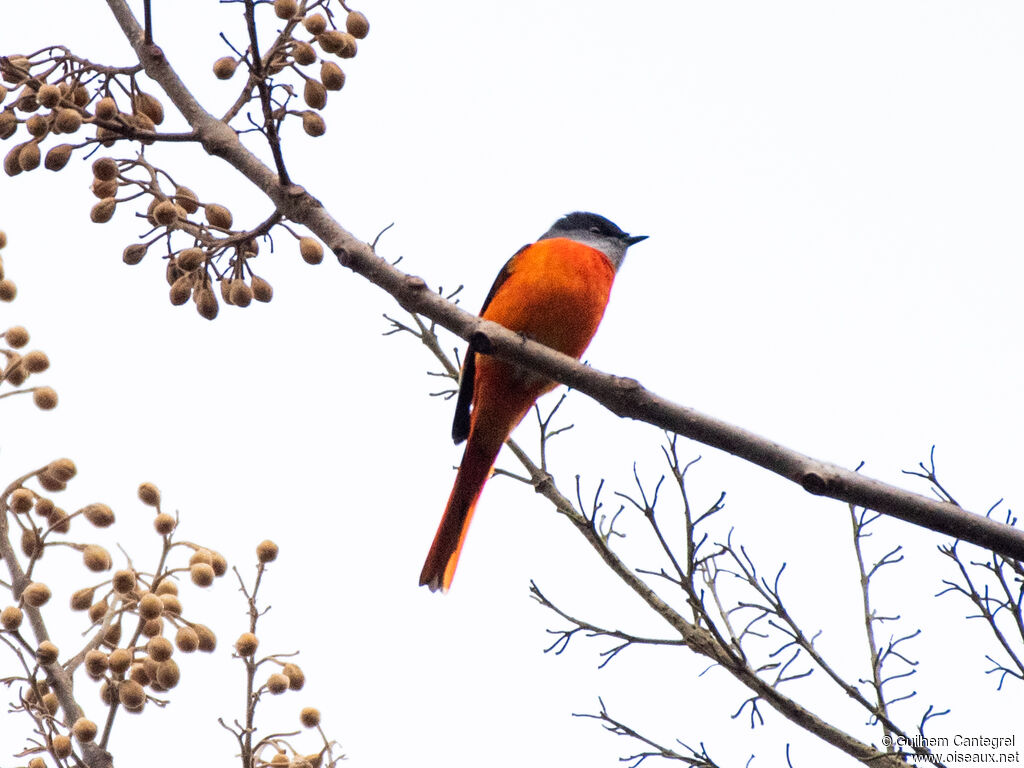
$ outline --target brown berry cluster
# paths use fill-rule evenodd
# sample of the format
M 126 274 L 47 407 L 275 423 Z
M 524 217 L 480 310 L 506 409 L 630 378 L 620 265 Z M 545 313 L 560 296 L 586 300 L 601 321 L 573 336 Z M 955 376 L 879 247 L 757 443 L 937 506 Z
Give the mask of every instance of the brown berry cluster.
M 326 133 L 326 124 L 320 113 L 326 106 L 329 92 L 342 90 L 346 79 L 344 70 L 328 56 L 343 60 L 354 58 L 358 50 L 358 41 L 368 35 L 369 23 L 365 15 L 357 11 L 347 11 L 344 30 L 336 28 L 329 3 L 309 3 L 313 7 L 322 6 L 326 13 L 307 11 L 307 3 L 294 0 L 274 0 L 273 9 L 276 17 L 285 23 L 275 42 L 264 56 L 259 73 L 254 72 L 247 54 L 239 57 L 222 57 L 213 63 L 214 76 L 224 81 L 232 78 L 241 62 L 249 64 L 250 74 L 274 84 L 270 79 L 287 70 L 295 73 L 301 82 L 302 98 L 309 110 L 292 110 L 282 105 L 276 114 L 281 121 L 287 114 L 300 117 L 304 132 L 316 138 Z M 314 74 L 305 70 L 319 63 L 319 68 Z M 284 86 L 290 97 L 295 92 L 292 85 Z
M 141 90 L 136 81 L 137 68 L 120 69 L 100 67 L 72 55 L 65 47 L 53 46 L 29 57 L 20 55 L 0 57 L 0 77 L 6 85 L 0 85 L 0 140 L 12 138 L 23 128 L 27 138 L 7 151 L 3 163 L 5 172 L 10 176 L 34 170 L 41 165 L 52 171 L 59 171 L 66 166 L 74 151 L 99 143 L 108 147 L 120 139 L 135 139 L 145 144 L 153 143 L 156 127 L 164 121 L 164 108 L 158 98 Z M 43 157 L 41 144 L 50 137 L 73 136 L 84 127 L 91 128 L 91 135 L 79 138 L 77 143 L 61 142 L 50 147 Z
M 40 350 L 23 351 L 29 341 L 29 332 L 22 326 L 11 326 L 0 334 L 0 353 L 4 358 L 0 371 L 0 386 L 6 384 L 16 388 L 22 387 L 31 375 L 41 373 L 47 370 L 50 364 L 48 356 Z M 49 386 L 39 386 L 15 390 L 26 393 L 31 392 L 36 406 L 44 410 L 50 410 L 57 406 L 57 393 Z M 10 302 L 16 297 L 17 291 L 16 284 L 5 276 L 3 259 L 0 255 L 0 300 Z M 0 231 L 0 252 L 6 247 L 7 240 L 5 232 Z M 8 392 L 0 395 L 4 397 L 15 392 Z

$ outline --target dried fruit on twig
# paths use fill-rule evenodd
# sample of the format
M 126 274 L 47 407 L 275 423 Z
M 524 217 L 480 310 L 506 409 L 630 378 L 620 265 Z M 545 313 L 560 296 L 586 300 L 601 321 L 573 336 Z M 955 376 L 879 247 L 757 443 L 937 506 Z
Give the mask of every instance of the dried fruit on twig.
M 351 11 L 346 18 L 346 28 L 349 33 L 355 37 L 361 39 L 365 38 L 368 34 L 369 30 L 369 23 L 367 18 L 363 13 L 356 11 Z
M 216 78 L 222 80 L 228 80 L 233 76 L 237 68 L 238 63 L 233 57 L 222 57 L 215 61 L 213 67 L 213 71 Z

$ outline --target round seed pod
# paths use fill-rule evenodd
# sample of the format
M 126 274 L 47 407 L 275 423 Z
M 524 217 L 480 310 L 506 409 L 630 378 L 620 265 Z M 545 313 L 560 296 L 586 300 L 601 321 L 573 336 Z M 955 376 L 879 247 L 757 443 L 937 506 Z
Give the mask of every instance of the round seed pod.
M 161 499 L 161 495 L 157 486 L 150 482 L 145 482 L 140 484 L 137 491 L 138 497 L 144 504 L 155 507 L 159 506 Z
M 197 632 L 190 626 L 183 626 L 178 629 L 175 639 L 175 643 L 178 649 L 184 653 L 191 653 L 195 651 L 199 648 L 199 637 Z
M 303 98 L 306 104 L 313 109 L 319 110 L 325 108 L 327 101 L 327 90 L 318 80 L 310 79 L 305 82 L 303 93 Z M 25 168 L 23 163 L 23 170 L 30 170 Z
M 175 202 L 190 215 L 198 212 L 198 199 L 196 193 L 188 187 L 178 185 L 175 189 Z
M 44 497 L 37 497 L 35 505 L 35 510 L 36 514 L 49 519 L 55 512 L 56 508 L 54 503 L 51 499 Z
M 19 162 L 20 145 L 12 148 L 5 156 L 3 164 L 5 172 L 8 176 L 13 177 L 21 173 L 22 169 Z
M 92 207 L 90 214 L 90 219 L 95 223 L 106 223 L 111 219 L 115 211 L 116 205 L 116 200 L 112 197 L 108 197 L 103 199 Z
M 170 514 L 162 513 L 156 516 L 154 520 L 154 526 L 157 532 L 162 535 L 168 535 L 175 529 L 177 522 Z
M 192 553 L 189 559 L 189 565 L 203 564 L 210 565 L 212 564 L 212 552 L 205 548 L 199 548 Z
M 286 20 L 293 18 L 299 8 L 296 0 L 274 0 L 273 6 L 275 14 L 279 19 Z
M 116 179 L 104 180 L 99 180 L 94 178 L 90 188 L 93 195 L 100 199 L 116 197 L 119 185 Z
M 112 648 L 116 647 L 121 640 L 122 630 L 122 626 L 120 620 L 117 623 L 110 626 L 104 635 L 103 642 Z
M 68 736 L 61 734 L 57 734 L 51 737 L 51 749 L 55 757 L 60 759 L 64 759 L 70 756 L 72 751 L 72 745 L 71 740 Z
M 118 114 L 118 109 L 115 101 L 111 96 L 107 96 L 100 99 L 97 103 L 95 109 L 95 113 L 96 117 L 102 120 L 107 121 L 113 120 Z
M 321 716 L 320 711 L 313 707 L 304 707 L 300 712 L 300 720 L 303 726 L 307 728 L 315 728 L 320 724 Z
M 161 635 L 163 630 L 163 619 L 154 619 L 149 621 L 144 622 L 141 631 L 144 636 L 149 637 L 155 637 Z
M 147 251 L 147 247 L 142 244 L 133 244 L 126 247 L 123 252 L 122 259 L 125 264 L 130 265 L 135 265 L 141 262 Z
M 55 693 L 49 692 L 43 696 L 42 703 L 42 709 L 49 713 L 50 715 L 54 715 L 57 713 L 59 706 L 59 702 Z
M 107 658 L 107 663 L 111 671 L 119 675 L 124 673 L 131 665 L 133 658 L 133 653 L 125 649 L 119 648 L 112 651 Z
M 82 743 L 90 743 L 97 737 L 98 729 L 96 723 L 82 716 L 76 720 L 71 729 L 76 740 Z
M 293 663 L 286 663 L 282 669 L 282 673 L 289 678 L 290 684 L 289 686 L 291 690 L 300 690 L 304 687 L 305 681 L 304 673 L 298 665 Z
M 41 160 L 41 155 L 38 143 L 34 141 L 22 145 L 18 158 L 19 165 L 23 171 L 30 171 L 39 167 Z
M 56 492 L 64 490 L 66 487 L 66 483 L 44 472 L 37 476 L 37 479 L 42 487 L 47 491 Z
M 212 565 L 200 563 L 190 567 L 190 576 L 193 583 L 198 586 L 203 587 L 210 586 L 213 582 L 215 575 Z
M 199 248 L 189 248 L 181 251 L 177 256 L 177 262 L 180 268 L 187 272 L 193 271 L 199 268 L 205 262 L 205 252 Z
M 213 559 L 211 564 L 216 577 L 221 577 L 227 572 L 228 564 L 226 560 L 222 554 L 213 550 L 212 555 Z
M 211 321 L 216 318 L 219 310 L 219 304 L 215 294 L 211 288 L 207 287 L 203 287 L 199 291 L 196 298 L 197 311 L 204 318 Z
M 103 547 L 96 545 L 87 545 L 83 550 L 83 561 L 88 569 L 94 572 L 99 572 L 109 570 L 112 566 L 112 559 L 108 551 Z
M 175 223 L 178 218 L 178 209 L 172 201 L 168 200 L 162 200 L 153 209 L 153 218 L 158 225 L 163 226 L 169 226 Z
M 313 35 L 320 35 L 326 30 L 327 24 L 326 19 L 321 13 L 314 13 L 304 17 L 302 24 L 309 33 Z
M 274 673 L 269 676 L 266 683 L 267 688 L 271 694 L 278 695 L 285 693 L 288 689 L 289 685 L 289 680 L 285 675 L 278 673 Z
M 163 578 L 154 591 L 157 596 L 166 594 L 177 595 L 178 593 L 178 588 L 175 582 L 168 578 Z
M 180 680 L 180 670 L 178 664 L 172 659 L 168 659 L 159 664 L 156 673 L 156 679 L 160 686 L 166 689 L 171 689 L 175 687 Z
M 287 768 L 291 762 L 291 761 L 286 752 L 282 751 L 278 751 L 270 760 L 269 765 L 278 768 Z
M 118 175 L 118 167 L 116 162 L 113 158 L 107 157 L 102 157 L 94 161 L 92 167 L 92 171 L 95 178 L 104 181 L 114 180 Z
M 313 46 L 308 43 L 299 41 L 295 43 L 291 50 L 292 57 L 297 64 L 304 66 L 313 64 L 317 59 L 317 55 Z
M 269 282 L 258 276 L 253 276 L 252 281 L 252 288 L 253 298 L 260 302 L 267 303 L 271 301 L 273 297 L 273 289 Z
M 85 86 L 78 84 L 72 89 L 72 102 L 77 106 L 83 108 L 88 104 L 91 98 L 91 95 L 89 91 Z
M 133 663 L 130 668 L 129 675 L 129 679 L 143 686 L 147 686 L 151 684 L 153 680 L 147 667 L 141 660 Z
M 186 303 L 191 295 L 193 280 L 191 275 L 185 274 L 178 278 L 173 284 L 169 292 L 169 298 L 172 305 L 178 306 Z
M 159 596 L 150 592 L 143 595 L 139 601 L 138 606 L 138 613 L 141 619 L 146 621 L 153 620 L 161 616 L 163 609 L 163 603 Z
M 154 125 L 160 125 L 164 120 L 164 110 L 161 102 L 155 96 L 140 91 L 135 98 L 135 105 L 137 112 L 147 117 Z
M 0 625 L 5 630 L 9 632 L 14 632 L 18 630 L 23 620 L 23 612 L 16 606 L 11 605 L 5 607 L 0 613 Z
M 91 649 L 86 654 L 84 664 L 87 673 L 91 678 L 96 679 L 102 678 L 108 668 L 108 657 L 106 653 L 97 649 Z
M 38 608 L 48 602 L 52 594 L 48 586 L 41 582 L 31 582 L 24 590 L 21 597 L 24 602 L 31 607 Z
M 92 524 L 97 527 L 102 528 L 108 527 L 115 522 L 115 517 L 113 512 L 109 506 L 101 503 L 95 503 L 87 506 L 82 509 L 82 515 Z
M 12 110 L 5 110 L 0 113 L 0 140 L 5 140 L 15 133 L 18 125 L 16 116 Z
M 238 63 L 234 58 L 226 56 L 218 59 L 214 62 L 213 68 L 213 72 L 216 78 L 220 80 L 228 80 L 233 76 L 237 68 Z
M 30 339 L 28 332 L 23 326 L 13 326 L 6 331 L 4 337 L 8 345 L 13 348 L 18 349 L 24 347 Z
M 93 623 L 97 623 L 103 620 L 108 612 L 109 608 L 106 598 L 87 606 L 89 618 Z M 86 590 L 79 590 L 79 592 L 87 592 L 89 600 L 92 600 L 94 593 L 93 587 Z M 78 593 L 77 591 L 72 597 L 72 608 L 78 610 L 78 606 L 74 604 L 75 597 Z
M 11 493 L 8 502 L 11 509 L 17 513 L 27 513 L 33 506 L 35 499 L 35 494 L 29 489 L 21 487 Z
M 224 229 L 228 229 L 231 227 L 233 220 L 231 213 L 226 207 L 218 204 L 207 204 L 205 208 L 206 216 L 208 222 L 212 226 Z
M 82 116 L 76 109 L 61 109 L 57 111 L 54 121 L 54 126 L 60 133 L 71 134 L 76 132 L 82 127 Z
M 279 551 L 278 545 L 270 540 L 263 540 L 257 547 L 257 558 L 260 563 L 268 563 L 273 561 L 277 558 Z
M 138 711 L 144 706 L 146 699 L 145 691 L 139 683 L 133 680 L 128 680 L 119 684 L 118 689 L 118 698 L 123 706 L 130 711 Z
M 23 88 L 15 102 L 15 108 L 23 112 L 28 113 L 35 112 L 40 107 L 36 98 L 36 90 L 34 86 L 30 84 Z
M 0 113 L 0 139 L 5 140 L 14 134 L 17 129 L 17 119 L 13 111 L 8 109 Z
M 116 572 L 112 579 L 112 586 L 115 592 L 122 595 L 130 594 L 136 588 L 137 580 L 135 572 L 130 569 L 123 569 Z
M 334 91 L 341 90 L 345 83 L 345 75 L 342 69 L 336 63 L 329 61 L 325 61 L 321 64 L 320 79 L 326 89 Z
M 234 279 L 231 281 L 230 294 L 230 303 L 236 306 L 242 307 L 246 307 L 251 303 L 253 296 L 253 289 L 241 279 Z
M 182 610 L 182 606 L 180 600 L 176 595 L 167 593 L 159 595 L 159 599 L 162 601 L 163 611 L 166 614 L 180 616 Z
M 26 354 L 22 360 L 24 366 L 29 373 L 41 373 L 49 368 L 49 360 L 47 356 L 44 352 L 37 350 L 33 350 Z M 58 479 L 64 479 L 61 474 L 56 474 Z M 71 466 L 72 470 L 72 477 L 74 474 L 74 466 L 72 462 Z M 60 460 L 70 462 L 70 460 Z
M 60 480 L 67 482 L 77 475 L 77 468 L 72 459 L 66 458 L 62 458 L 51 462 L 47 466 L 45 471 Z M 35 365 L 29 365 L 29 370 L 35 374 L 47 368 L 49 363 L 44 353 L 35 351 L 29 353 L 25 358 L 26 364 L 33 355 L 41 355 L 43 362 L 37 361 Z
M 20 363 L 20 361 L 14 360 L 3 373 L 3 377 L 10 384 L 15 387 L 19 387 L 24 383 L 28 376 L 28 372 Z
M 49 387 L 39 387 L 34 390 L 33 395 L 33 400 L 35 405 L 42 410 L 50 410 L 56 407 L 58 400 L 56 391 Z
M 35 656 L 37 661 L 44 666 L 56 662 L 59 656 L 59 651 L 56 645 L 47 639 L 41 643 L 37 648 Z
M 55 506 L 51 513 L 47 517 L 47 522 L 51 529 L 55 532 L 64 534 L 69 532 L 70 526 L 70 516 L 62 509 Z
M 35 138 L 43 138 L 50 132 L 50 123 L 48 119 L 38 115 L 34 115 L 25 122 L 25 126 L 28 133 Z
M 317 35 L 316 41 L 325 52 L 333 54 L 337 54 L 341 51 L 345 44 L 343 35 L 348 34 L 334 29 L 329 29 Z
M 306 134 L 312 137 L 318 137 L 323 135 L 326 131 L 326 125 L 324 120 L 320 115 L 313 111 L 304 111 L 302 114 L 303 129 Z
M 369 29 L 369 23 L 366 16 L 362 13 L 357 11 L 351 11 L 346 18 L 346 28 L 348 32 L 356 38 L 363 39 L 368 35 Z
M 38 559 L 41 558 L 44 552 L 44 544 L 37 529 L 33 527 L 23 529 L 21 536 L 21 550 L 26 557 Z
M 199 650 L 203 652 L 211 652 L 215 650 L 216 646 L 216 634 L 208 627 L 201 624 L 193 624 L 192 627 L 196 632 L 199 638 Z
M 245 632 L 240 635 L 235 645 L 235 649 L 238 654 L 243 657 L 249 657 L 253 656 L 258 648 L 259 642 L 257 637 L 252 632 Z
M 64 168 L 67 164 L 71 157 L 73 148 L 71 144 L 62 144 L 51 148 L 47 153 L 44 160 L 44 167 L 49 170 L 54 171 L 58 171 Z
M 221 278 L 219 281 L 221 297 L 226 304 L 232 304 L 230 297 L 230 293 L 232 281 L 232 278 Z
M 61 91 L 56 85 L 50 84 L 43 84 L 37 93 L 36 97 L 39 104 L 48 109 L 53 109 L 61 101 Z
M 161 662 L 171 658 L 174 649 L 172 643 L 166 638 L 159 636 L 155 636 L 147 644 L 146 649 L 148 654 L 154 661 Z

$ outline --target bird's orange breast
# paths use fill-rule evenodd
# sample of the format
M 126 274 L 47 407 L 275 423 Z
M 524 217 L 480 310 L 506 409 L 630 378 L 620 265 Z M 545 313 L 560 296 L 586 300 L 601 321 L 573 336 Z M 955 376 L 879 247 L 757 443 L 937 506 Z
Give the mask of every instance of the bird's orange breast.
M 614 269 L 603 253 L 586 245 L 564 238 L 553 238 L 536 242 L 519 253 L 508 266 L 509 274 L 483 313 L 483 317 L 573 357 L 581 356 L 594 335 L 605 311 L 615 273 Z

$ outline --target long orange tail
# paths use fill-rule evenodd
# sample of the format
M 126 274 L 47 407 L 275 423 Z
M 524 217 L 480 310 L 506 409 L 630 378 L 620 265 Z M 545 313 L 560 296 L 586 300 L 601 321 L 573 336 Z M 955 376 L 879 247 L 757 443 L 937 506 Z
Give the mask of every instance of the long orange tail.
M 420 575 L 420 585 L 427 585 L 431 591 L 449 590 L 466 534 L 483 487 L 487 480 L 502 444 L 500 439 L 493 445 L 483 445 L 484 441 L 470 437 L 450 496 L 440 524 Z

